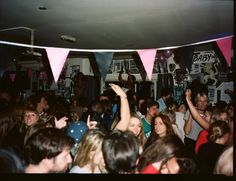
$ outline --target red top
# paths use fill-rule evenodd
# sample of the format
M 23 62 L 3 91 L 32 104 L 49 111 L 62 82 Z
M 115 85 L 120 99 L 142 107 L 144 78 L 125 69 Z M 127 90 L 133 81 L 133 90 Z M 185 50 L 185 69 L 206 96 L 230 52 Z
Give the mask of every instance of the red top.
M 151 164 L 149 165 L 142 170 L 141 173 L 142 174 L 162 174 L 158 171 L 160 170 L 158 170 Z
M 195 152 L 197 155 L 200 146 L 203 144 L 207 143 L 208 141 L 207 137 L 208 135 L 208 131 L 206 130 L 202 130 L 199 134 L 195 147 Z

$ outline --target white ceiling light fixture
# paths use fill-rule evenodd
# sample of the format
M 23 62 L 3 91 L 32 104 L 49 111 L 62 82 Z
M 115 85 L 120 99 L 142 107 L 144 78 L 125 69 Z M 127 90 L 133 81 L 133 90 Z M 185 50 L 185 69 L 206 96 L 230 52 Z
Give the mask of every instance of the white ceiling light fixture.
M 61 40 L 70 42 L 75 43 L 76 42 L 76 38 L 72 36 L 66 35 L 62 35 L 60 36 Z
M 31 33 L 30 39 L 30 43 L 31 47 L 29 47 L 29 49 L 25 52 L 22 53 L 22 55 L 27 56 L 32 56 L 32 58 L 36 59 L 41 58 L 42 54 L 38 52 L 35 52 L 33 48 L 34 44 L 34 29 L 28 28 L 29 27 L 20 26 L 22 27 L 17 27 L 2 29 L 0 31 L 4 32 L 5 31 L 9 31 L 13 30 L 22 29 L 29 30 Z

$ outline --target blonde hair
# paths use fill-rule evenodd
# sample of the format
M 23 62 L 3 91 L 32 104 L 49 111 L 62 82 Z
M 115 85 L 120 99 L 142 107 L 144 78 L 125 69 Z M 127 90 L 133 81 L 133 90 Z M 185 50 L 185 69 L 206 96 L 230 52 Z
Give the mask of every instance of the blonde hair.
M 78 165 L 79 167 L 83 167 L 88 164 L 91 164 L 92 172 L 94 172 L 96 166 L 93 162 L 95 156 L 100 150 L 101 152 L 102 145 L 105 135 L 104 133 L 98 130 L 89 130 L 82 138 L 78 146 L 78 151 L 75 157 L 73 165 Z
M 213 173 L 216 174 L 222 174 L 228 176 L 233 176 L 233 146 L 228 147 L 223 153 L 222 153 L 218 159 L 218 161 L 217 162 Z
M 144 133 L 144 129 L 142 121 L 140 117 L 140 115 L 139 117 L 136 113 L 132 113 L 131 115 L 131 119 L 133 117 L 138 119 L 140 122 L 141 128 L 140 132 L 137 137 L 138 140 L 141 146 L 145 146 L 144 145 L 146 141 L 146 139 Z
M 197 102 L 201 96 L 202 97 L 203 97 L 207 99 L 207 103 L 209 100 L 207 94 L 203 92 L 199 93 L 198 93 L 195 98 L 195 102 Z

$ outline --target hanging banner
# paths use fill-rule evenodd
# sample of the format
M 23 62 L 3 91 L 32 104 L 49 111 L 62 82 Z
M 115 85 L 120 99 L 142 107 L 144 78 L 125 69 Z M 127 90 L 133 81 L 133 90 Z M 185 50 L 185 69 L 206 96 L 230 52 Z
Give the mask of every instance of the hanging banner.
M 69 51 L 69 49 L 57 48 L 46 48 L 46 50 L 49 61 L 53 75 L 55 82 L 57 82 L 60 75 L 62 69 L 67 58 Z
M 103 78 L 103 81 L 105 81 L 106 76 L 112 61 L 113 55 L 113 53 L 109 52 L 96 52 L 95 54 L 94 52 L 96 59 L 96 61 L 98 65 L 100 73 L 101 73 L 101 77 Z
M 229 38 L 221 39 L 216 41 L 217 44 L 219 48 L 224 56 L 226 61 L 229 66 L 231 65 L 231 53 L 232 43 L 232 39 L 231 37 Z
M 153 69 L 154 64 L 156 55 L 156 49 L 148 49 L 146 50 L 137 50 L 137 52 L 139 55 L 144 67 L 146 72 L 149 79 L 150 80 L 151 80 Z

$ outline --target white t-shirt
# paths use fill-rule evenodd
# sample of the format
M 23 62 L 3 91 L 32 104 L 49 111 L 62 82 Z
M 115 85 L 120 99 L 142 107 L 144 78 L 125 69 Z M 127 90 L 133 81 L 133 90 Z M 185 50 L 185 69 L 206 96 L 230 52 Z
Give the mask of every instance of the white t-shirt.
M 182 137 L 184 140 L 185 135 L 184 128 L 185 122 L 184 117 L 184 113 L 180 112 L 175 112 L 176 116 L 176 125 L 177 125 L 181 135 L 181 139 Z
M 192 121 L 192 125 L 190 133 L 185 135 L 185 137 L 189 138 L 196 141 L 197 139 L 199 134 L 203 129 L 199 124 L 198 122 L 193 119 Z M 190 113 L 190 112 L 191 111 L 187 110 L 184 116 L 184 120 L 185 120 L 187 121 L 189 117 Z M 203 116 L 205 115 L 200 115 Z
M 89 170 L 86 168 L 82 168 L 78 166 L 74 166 L 70 169 L 69 173 L 75 173 L 88 174 L 92 174 L 91 170 Z M 93 173 L 97 174 L 101 173 L 97 171 L 96 173 L 96 171 Z

